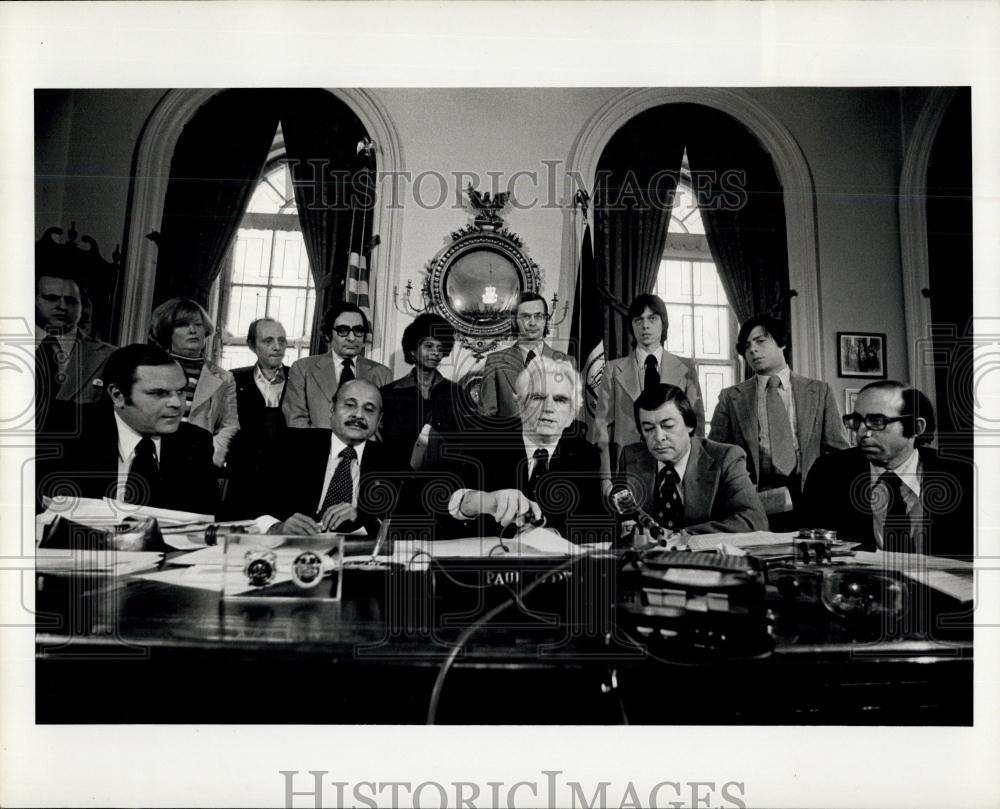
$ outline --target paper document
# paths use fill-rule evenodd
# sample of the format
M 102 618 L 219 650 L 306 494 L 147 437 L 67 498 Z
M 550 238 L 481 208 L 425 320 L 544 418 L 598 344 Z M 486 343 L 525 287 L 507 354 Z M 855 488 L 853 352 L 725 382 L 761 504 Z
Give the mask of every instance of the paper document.
M 214 521 L 213 515 L 133 505 L 106 498 L 101 499 L 89 498 L 54 498 L 46 497 L 42 499 L 46 510 L 37 520 L 42 524 L 48 524 L 58 515 L 89 526 L 98 526 L 104 524 L 121 522 L 127 517 L 156 517 L 162 531 L 172 527 L 202 525 L 206 526 Z
M 688 549 L 692 551 L 707 551 L 716 550 L 724 543 L 729 546 L 741 549 L 762 546 L 792 543 L 798 532 L 775 533 L 766 531 L 753 532 L 714 534 L 706 534 L 691 536 L 688 542 Z
M 98 551 L 74 549 L 52 549 L 38 548 L 36 552 L 36 570 L 40 572 L 90 573 L 97 572 L 105 572 L 120 575 L 158 567 L 164 555 L 158 552 L 102 550 Z

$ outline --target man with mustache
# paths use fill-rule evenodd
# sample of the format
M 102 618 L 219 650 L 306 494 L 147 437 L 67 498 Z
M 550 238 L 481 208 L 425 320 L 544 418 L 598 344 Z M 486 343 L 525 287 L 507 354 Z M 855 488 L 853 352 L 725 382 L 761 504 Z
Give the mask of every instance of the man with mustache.
M 784 323 L 766 313 L 749 318 L 741 325 L 735 348 L 755 374 L 753 378 L 722 390 L 712 418 L 710 436 L 713 440 L 740 446 L 747 454 L 748 469 L 768 512 L 772 530 L 794 530 L 801 526 L 801 517 L 792 508 L 799 503 L 802 486 L 814 463 L 821 455 L 848 447 L 834 395 L 828 383 L 791 373 L 786 360 L 789 343 Z
M 519 296 L 512 316 L 511 327 L 516 340 L 516 345 L 488 354 L 484 367 L 479 397 L 479 412 L 484 416 L 502 418 L 516 418 L 520 412 L 514 388 L 517 377 L 536 357 L 567 360 L 566 355 L 555 351 L 543 340 L 549 333 L 549 316 L 547 302 L 539 293 L 525 292 Z
M 447 507 L 453 522 L 442 526 L 443 532 L 467 536 L 495 536 L 511 524 L 522 527 L 545 519 L 545 524 L 573 542 L 609 540 L 614 523 L 600 490 L 599 451 L 580 434 L 583 425 L 575 421 L 581 395 L 580 378 L 571 363 L 541 356 L 520 372 L 513 383 L 519 417 L 507 420 L 481 418 L 479 430 L 464 432 L 448 445 L 446 457 L 439 470 L 462 484 L 452 494 Z
M 272 512 L 256 521 L 261 530 L 279 534 L 312 535 L 322 532 L 336 531 L 345 533 L 364 527 L 371 536 L 394 507 L 403 473 L 395 465 L 385 445 L 370 441 L 381 421 L 382 403 L 378 389 L 368 381 L 355 379 L 342 384 L 334 395 L 330 415 L 331 428 L 289 429 L 286 433 L 283 463 L 267 473 L 278 478 L 279 494 Z
M 669 532 L 694 534 L 743 532 L 766 529 L 767 522 L 757 494 L 747 472 L 744 452 L 740 448 L 694 436 L 697 420 L 695 410 L 681 389 L 673 385 L 659 383 L 644 390 L 634 404 L 634 422 L 643 439 L 624 448 L 619 467 L 620 479 L 632 492 L 640 506 Z
M 922 392 L 895 380 L 872 382 L 859 391 L 854 412 L 843 417 L 844 425 L 857 433 L 858 446 L 823 456 L 813 465 L 803 495 L 810 525 L 837 530 L 839 538 L 862 543 L 862 549 L 970 557 L 973 552 L 972 502 L 974 483 L 971 463 L 942 456 L 929 447 L 934 438 L 936 424 L 932 404 Z

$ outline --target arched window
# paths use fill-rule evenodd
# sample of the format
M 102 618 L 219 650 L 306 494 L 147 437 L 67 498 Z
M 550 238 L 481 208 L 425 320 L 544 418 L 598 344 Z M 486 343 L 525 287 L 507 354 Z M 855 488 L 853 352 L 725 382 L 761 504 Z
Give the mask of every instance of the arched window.
M 735 355 L 734 344 L 738 325 L 736 317 L 728 301 L 709 249 L 703 221 L 692 191 L 690 174 L 685 153 L 665 244 L 653 291 L 666 302 L 670 324 L 666 349 L 676 355 L 692 358 L 696 365 L 706 410 L 706 419 L 710 421 L 721 390 L 737 381 L 738 359 Z
M 238 230 L 235 242 L 212 289 L 210 308 L 217 325 L 218 363 L 226 369 L 251 364 L 256 361 L 246 342 L 247 329 L 253 320 L 265 316 L 272 317 L 282 323 L 288 335 L 289 351 L 285 360 L 289 363 L 309 353 L 316 292 L 294 196 L 291 173 L 281 152 L 282 134 L 279 125 L 272 153 L 281 155 L 271 160 L 256 188 Z

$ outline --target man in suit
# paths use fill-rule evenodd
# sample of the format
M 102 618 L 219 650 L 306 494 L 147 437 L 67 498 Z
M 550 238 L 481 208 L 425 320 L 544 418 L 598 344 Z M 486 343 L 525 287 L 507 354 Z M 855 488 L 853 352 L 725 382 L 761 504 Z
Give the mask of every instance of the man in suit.
M 281 323 L 272 318 L 266 317 L 251 321 L 247 335 L 247 344 L 257 357 L 255 365 L 232 369 L 235 381 L 240 431 L 235 438 L 228 455 L 229 485 L 225 507 L 227 516 L 236 519 L 253 516 L 258 512 L 259 504 L 270 492 L 265 473 L 276 460 L 276 453 L 286 428 L 285 418 L 281 408 L 289 369 L 283 362 L 287 346 L 286 332 Z
M 349 532 L 363 526 L 371 536 L 396 505 L 404 472 L 396 467 L 392 455 L 382 443 L 370 441 L 381 421 L 382 403 L 378 389 L 370 382 L 355 379 L 342 383 L 334 395 L 328 428 L 290 429 L 285 432 L 284 449 L 285 461 L 269 474 L 280 475 L 277 495 L 268 515 L 257 520 L 259 528 L 271 533 L 311 535 L 329 531 Z
M 634 419 L 643 440 L 624 448 L 619 469 L 623 483 L 629 487 L 640 506 L 664 528 L 675 533 L 701 534 L 742 532 L 767 529 L 767 521 L 755 489 L 747 473 L 745 454 L 739 447 L 695 437 L 696 413 L 683 391 L 676 386 L 660 383 L 643 391 L 634 404 Z
M 459 482 L 449 501 L 448 510 L 454 522 L 441 524 L 443 534 L 493 536 L 512 523 L 522 527 L 545 518 L 545 524 L 573 542 L 610 540 L 614 523 L 599 487 L 599 453 L 594 446 L 568 428 L 574 424 L 581 397 L 580 379 L 574 367 L 566 361 L 540 357 L 522 370 L 515 380 L 514 393 L 518 408 L 518 418 L 483 420 L 484 429 L 462 434 L 460 439 L 450 444 L 439 472 L 449 475 L 448 480 Z
M 611 473 L 618 463 L 622 448 L 641 439 L 635 423 L 633 404 L 644 390 L 661 383 L 672 384 L 682 389 L 693 409 L 696 418 L 695 431 L 698 436 L 704 436 L 704 408 L 696 367 L 691 360 L 674 355 L 664 349 L 669 327 L 668 316 L 664 302 L 657 295 L 643 294 L 636 297 L 630 305 L 627 314 L 632 334 L 633 351 L 626 357 L 610 360 L 605 364 L 594 418 L 589 437 L 601 450 L 602 487 L 606 494 L 611 488 Z
M 972 503 L 974 484 L 971 463 L 939 456 L 929 445 L 936 431 L 933 409 L 925 394 L 894 380 L 872 382 L 859 391 L 854 412 L 844 416 L 844 425 L 857 432 L 858 446 L 826 455 L 816 461 L 805 485 L 804 504 L 811 525 L 837 530 L 841 539 L 862 542 L 862 550 L 885 550 L 971 558 L 973 551 L 973 526 Z
M 128 503 L 214 515 L 218 502 L 218 491 L 211 434 L 181 421 L 186 377 L 177 363 L 158 347 L 136 344 L 113 351 L 104 368 L 107 401 L 80 407 L 64 407 L 61 433 L 72 436 L 65 442 L 63 457 L 38 462 L 38 483 L 40 494 L 75 494 L 90 498 L 111 497 Z
M 53 401 L 66 401 L 84 404 L 100 402 L 104 397 L 103 367 L 116 347 L 90 337 L 79 327 L 82 313 L 81 290 L 76 280 L 54 268 L 39 269 L 35 284 L 36 375 L 36 422 L 41 428 Z
M 289 427 L 330 429 L 331 402 L 339 386 L 353 379 L 367 380 L 377 388 L 391 382 L 391 372 L 386 366 L 359 356 L 370 328 L 366 315 L 356 304 L 342 301 L 334 304 L 325 314 L 321 328 L 323 334 L 330 344 L 330 353 L 300 359 L 293 363 L 288 376 L 282 409 Z
M 515 418 L 520 414 L 514 386 L 521 371 L 536 357 L 568 360 L 565 354 L 553 350 L 543 339 L 549 334 L 549 316 L 547 303 L 541 295 L 533 292 L 525 292 L 520 295 L 512 315 L 512 329 L 517 342 L 511 347 L 489 354 L 485 362 L 479 396 L 479 412 L 484 416 L 502 418 Z
M 747 453 L 749 475 L 756 485 L 770 517 L 772 530 L 795 530 L 801 518 L 792 508 L 799 503 L 803 481 L 820 455 L 849 447 L 834 395 L 828 383 L 791 373 L 786 360 L 788 345 L 787 332 L 782 321 L 767 314 L 750 317 L 739 330 L 736 347 L 754 373 L 754 378 L 722 390 L 712 420 L 710 436 L 715 441 L 739 445 Z

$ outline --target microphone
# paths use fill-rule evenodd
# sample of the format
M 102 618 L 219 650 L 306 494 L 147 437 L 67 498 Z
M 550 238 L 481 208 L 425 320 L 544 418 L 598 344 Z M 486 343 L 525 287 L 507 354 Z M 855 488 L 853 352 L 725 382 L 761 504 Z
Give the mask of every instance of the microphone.
M 634 518 L 642 527 L 646 529 L 652 538 L 659 539 L 663 534 L 670 534 L 661 526 L 646 512 L 640 507 L 630 489 L 626 486 L 617 486 L 610 492 L 610 502 L 617 513 L 623 516 Z

